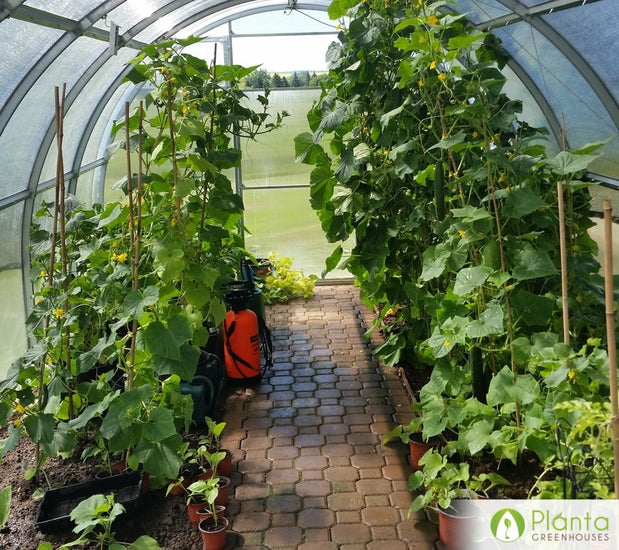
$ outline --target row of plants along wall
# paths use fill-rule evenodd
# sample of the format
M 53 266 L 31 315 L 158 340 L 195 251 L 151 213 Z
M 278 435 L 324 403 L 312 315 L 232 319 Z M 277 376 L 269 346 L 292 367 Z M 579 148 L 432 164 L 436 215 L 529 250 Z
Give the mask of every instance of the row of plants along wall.
M 424 439 L 440 436 L 443 445 L 425 456 L 425 467 L 410 478 L 410 490 L 424 489 L 413 502 L 412 511 L 437 504 L 448 506 L 452 498 L 500 484 L 505 494 L 519 497 L 572 498 L 608 498 L 613 496 L 608 357 L 603 348 L 603 283 L 596 258 L 597 246 L 586 231 L 591 227 L 589 184 L 581 179 L 601 143 L 551 155 L 545 149 L 546 130 L 529 126 L 521 117 L 522 103 L 504 94 L 506 54 L 495 36 L 468 27 L 464 16 L 452 12 L 448 2 L 355 1 L 335 0 L 328 9 L 331 18 L 349 18 L 328 51 L 329 75 L 320 98 L 308 114 L 310 131 L 296 137 L 297 159 L 314 167 L 311 176 L 311 202 L 330 241 L 337 244 L 326 269 L 346 268 L 357 278 L 362 298 L 377 312 L 377 323 L 386 339 L 376 352 L 387 364 L 433 369 L 414 407 L 417 417 L 409 426 L 396 426 L 384 441 L 420 432 Z M 566 289 L 562 294 L 561 249 L 566 249 Z M 354 240 L 350 257 L 342 261 L 342 241 Z M 514 488 L 521 471 L 535 483 Z M 560 221 L 565 221 L 565 242 L 560 239 Z M 563 219 L 559 207 L 559 197 L 566 203 Z
M 182 434 L 190 429 L 193 418 L 193 399 L 180 390 L 181 381 L 191 381 L 209 343 L 209 334 L 221 324 L 226 314 L 225 284 L 238 278 L 241 260 L 249 255 L 243 246 L 241 227 L 243 204 L 227 175 L 240 166 L 241 152 L 233 138 L 252 139 L 279 126 L 285 114 L 268 115 L 268 92 L 258 97 L 257 111 L 249 105 L 239 83 L 255 69 L 207 62 L 186 53 L 183 49 L 200 40 L 194 37 L 148 45 L 132 63 L 127 79 L 147 92 L 137 108 L 126 107 L 125 118 L 114 125 L 115 147 L 127 151 L 127 176 L 119 185 L 125 192 L 126 200 L 86 208 L 64 192 L 61 176 L 54 201 L 42 203 L 31 233 L 32 279 L 35 291 L 33 307 L 27 321 L 33 344 L 25 355 L 11 366 L 6 380 L 0 383 L 0 423 L 8 426 L 8 438 L 2 442 L 1 456 L 15 448 L 23 434 L 36 444 L 36 462 L 27 466 L 27 478 L 36 478 L 49 457 L 70 457 L 75 454 L 107 464 L 121 457 L 129 468 L 149 473 L 151 487 L 157 488 L 178 477 L 187 448 Z M 61 124 L 64 99 L 57 93 L 59 152 L 59 172 L 62 176 Z

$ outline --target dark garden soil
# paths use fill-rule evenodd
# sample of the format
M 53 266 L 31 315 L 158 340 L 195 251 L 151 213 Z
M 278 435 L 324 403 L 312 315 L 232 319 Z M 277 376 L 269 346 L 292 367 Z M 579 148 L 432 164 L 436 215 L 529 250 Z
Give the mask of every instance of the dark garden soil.
M 40 488 L 34 481 L 26 481 L 23 474 L 26 467 L 34 462 L 34 447 L 29 440 L 22 438 L 16 450 L 7 454 L 0 463 L 0 488 L 10 485 L 12 489 L 11 513 L 8 522 L 0 531 L 0 550 L 35 550 L 43 541 L 49 541 L 56 549 L 62 544 L 73 540 L 78 537 L 69 531 L 49 534 L 41 534 L 35 524 L 42 494 L 48 483 L 50 487 L 56 488 L 92 479 L 94 474 L 99 470 L 93 463 L 83 463 L 79 458 L 66 460 L 56 459 L 49 459 L 45 466 L 45 477 Z M 158 541 L 161 547 L 167 550 L 202 550 L 202 542 L 198 529 L 188 521 L 184 496 L 165 496 L 165 489 L 148 492 L 139 499 L 138 506 L 128 505 L 126 513 L 115 521 L 114 526 L 117 538 L 124 541 L 133 541 L 141 535 L 149 535 Z M 6 438 L 6 428 L 1 428 L 0 439 Z

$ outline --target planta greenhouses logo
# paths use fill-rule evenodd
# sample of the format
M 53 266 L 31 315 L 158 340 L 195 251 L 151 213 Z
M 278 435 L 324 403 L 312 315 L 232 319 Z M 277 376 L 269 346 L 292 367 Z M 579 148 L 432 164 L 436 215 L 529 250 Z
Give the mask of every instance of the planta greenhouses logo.
M 525 521 L 522 515 L 514 509 L 504 508 L 495 513 L 492 518 L 490 524 L 491 531 L 495 538 L 502 542 L 512 542 L 517 540 L 523 535 L 525 528 Z

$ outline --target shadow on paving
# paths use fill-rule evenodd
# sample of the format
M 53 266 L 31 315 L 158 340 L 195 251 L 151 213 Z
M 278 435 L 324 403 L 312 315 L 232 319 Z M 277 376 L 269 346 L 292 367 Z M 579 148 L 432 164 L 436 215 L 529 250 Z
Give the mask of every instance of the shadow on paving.
M 233 452 L 236 466 L 232 476 L 234 491 L 228 507 L 231 526 L 227 548 L 326 550 L 346 549 L 399 550 L 429 550 L 435 547 L 436 527 L 422 514 L 406 517 L 412 497 L 406 486 L 411 471 L 408 461 L 408 450 L 402 445 L 384 447 L 380 439 L 395 423 L 410 421 L 410 405 L 401 381 L 393 369 L 384 368 L 373 359 L 363 334 L 371 324 L 372 316 L 359 300 L 357 288 L 348 285 L 316 286 L 316 296 L 309 300 L 295 300 L 287 304 L 267 306 L 267 323 L 272 332 L 274 365 L 260 384 L 247 388 L 231 388 L 226 404 L 224 446 Z

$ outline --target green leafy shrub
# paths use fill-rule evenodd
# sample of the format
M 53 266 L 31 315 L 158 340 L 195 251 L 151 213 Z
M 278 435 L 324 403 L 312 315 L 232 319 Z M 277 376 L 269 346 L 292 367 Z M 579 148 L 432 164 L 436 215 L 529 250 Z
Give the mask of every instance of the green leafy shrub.
M 275 253 L 271 253 L 268 258 L 272 265 L 272 272 L 264 276 L 257 279 L 262 289 L 264 296 L 265 304 L 284 303 L 294 298 L 311 298 L 314 294 L 314 288 L 317 277 L 314 275 L 305 276 L 302 271 L 292 270 L 293 259 L 286 257 L 281 258 Z
M 9 437 L 2 443 L 1 454 L 14 448 L 24 432 L 37 445 L 36 463 L 27 475 L 37 473 L 48 457 L 72 455 L 80 438 L 90 442 L 83 457 L 99 456 L 107 461 L 112 454 L 122 454 L 130 468 L 144 467 L 156 485 L 177 476 L 183 450 L 180 432 L 189 428 L 193 407 L 191 397 L 180 395 L 180 380 L 191 380 L 210 328 L 219 325 L 226 315 L 223 284 L 234 279 L 241 258 L 245 256 L 240 226 L 244 206 L 225 173 L 241 164 L 241 152 L 234 144 L 233 135 L 249 139 L 278 127 L 284 115 L 277 114 L 274 122 L 269 118 L 267 92 L 259 97 L 259 110 L 249 108 L 240 84 L 255 68 L 210 64 L 184 50 L 201 39 L 192 37 L 147 45 L 133 61 L 127 80 L 149 91 L 135 108 L 126 105 L 125 118 L 115 124 L 110 152 L 121 148 L 138 160 L 118 186 L 125 191 L 125 200 L 86 208 L 69 195 L 62 210 L 57 203 L 43 203 L 31 231 L 32 275 L 35 302 L 27 321 L 34 344 L 10 369 L 6 380 L 0 383 L 0 420 L 9 423 Z
M 334 0 L 328 10 L 332 19 L 349 18 L 328 51 L 329 71 L 320 98 L 308 114 L 309 131 L 295 137 L 297 160 L 312 165 L 310 199 L 334 251 L 326 261 L 327 269 L 347 268 L 357 279 L 362 297 L 378 314 L 375 326 L 383 329 L 387 339 L 375 352 L 390 366 L 403 362 L 433 366 L 433 376 L 421 392 L 419 410 L 424 438 L 447 432 L 448 444 L 440 450 L 441 457 L 455 465 L 486 452 L 516 463 L 524 450 L 534 453 L 541 463 L 552 463 L 560 449 L 554 438 L 558 402 L 579 398 L 596 401 L 608 397 L 607 358 L 594 342 L 604 324 L 597 247 L 586 231 L 591 228 L 589 184 L 581 179 L 600 144 L 592 144 L 573 152 L 546 153 L 546 132 L 532 127 L 521 118 L 522 104 L 504 94 L 506 54 L 495 36 L 467 27 L 464 15 L 449 11 L 449 2 L 361 2 Z M 563 322 L 558 194 L 564 197 L 569 313 L 569 346 L 560 342 Z M 342 241 L 355 240 L 351 254 L 344 259 Z

